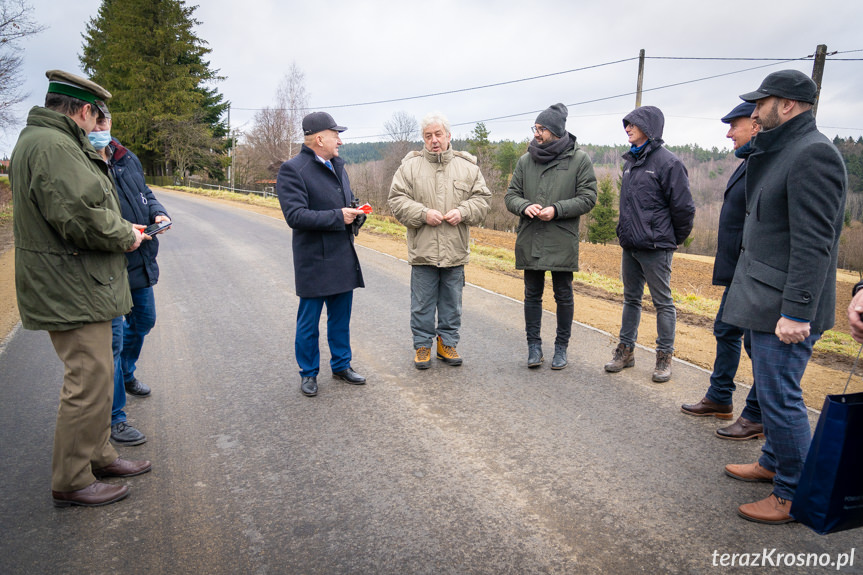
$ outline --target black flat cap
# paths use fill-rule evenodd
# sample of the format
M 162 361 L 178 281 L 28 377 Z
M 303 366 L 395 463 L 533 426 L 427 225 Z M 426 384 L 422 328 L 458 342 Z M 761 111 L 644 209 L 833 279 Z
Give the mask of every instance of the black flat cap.
M 753 102 L 771 96 L 775 96 L 792 100 L 815 104 L 817 86 L 814 81 L 805 74 L 796 70 L 782 70 L 770 74 L 763 80 L 760 87 L 755 91 L 740 95 L 741 99 L 747 102 Z
M 743 117 L 750 117 L 755 108 L 755 104 L 750 102 L 743 102 L 736 106 L 733 110 L 720 119 L 723 123 L 730 124 L 732 119 Z

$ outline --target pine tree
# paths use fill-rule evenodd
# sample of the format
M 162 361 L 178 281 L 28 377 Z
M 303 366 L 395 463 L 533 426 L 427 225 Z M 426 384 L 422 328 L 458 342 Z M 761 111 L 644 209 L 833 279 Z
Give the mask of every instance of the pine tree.
M 616 219 L 618 214 L 614 207 L 615 194 L 612 181 L 610 176 L 605 176 L 599 182 L 599 186 L 600 190 L 597 197 L 597 203 L 591 213 L 591 221 L 588 234 L 590 243 L 600 243 L 605 244 L 615 238 L 616 232 Z
M 122 143 L 137 153 L 150 174 L 163 165 L 170 154 L 168 127 L 186 124 L 201 124 L 206 127 L 204 141 L 199 144 L 213 146 L 213 137 L 224 137 L 227 128 L 220 118 L 228 105 L 209 84 L 221 79 L 205 59 L 210 52 L 205 41 L 197 36 L 193 28 L 200 23 L 192 17 L 196 6 L 186 6 L 184 0 L 103 0 L 96 17 L 90 19 L 84 37 L 83 51 L 79 58 L 84 70 L 93 80 L 112 92 L 113 98 L 109 104 L 113 118 L 113 132 Z

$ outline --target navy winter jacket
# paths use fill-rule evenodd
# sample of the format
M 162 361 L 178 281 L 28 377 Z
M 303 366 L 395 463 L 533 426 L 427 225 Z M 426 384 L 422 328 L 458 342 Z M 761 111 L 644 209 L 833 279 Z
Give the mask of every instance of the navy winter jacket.
M 142 166 L 136 155 L 121 145 L 116 139 L 112 139 L 110 169 L 117 188 L 123 218 L 135 224 L 149 225 L 155 222 L 156 215 L 170 216 L 146 184 Z M 159 245 L 158 236 L 152 239 L 143 241 L 138 249 L 126 254 L 129 280 L 131 290 L 141 289 L 155 285 L 159 277 L 159 269 L 156 261 Z
M 617 233 L 621 247 L 632 250 L 676 249 L 688 236 L 693 226 L 695 207 L 690 191 L 687 170 L 677 156 L 663 147 L 662 135 L 665 118 L 657 107 L 645 106 L 636 109 L 623 119 L 624 126 L 633 124 L 643 131 L 649 140 L 637 158 L 631 151 L 624 154 L 625 163 L 620 193 L 620 206 Z
M 292 229 L 292 244 L 297 296 L 304 298 L 323 297 L 347 292 L 364 285 L 360 264 L 354 246 L 354 237 L 350 225 L 345 224 L 342 208 L 348 207 L 354 198 L 342 158 L 335 157 L 331 160 L 333 171 L 316 159 L 315 152 L 303 144 L 299 154 L 281 165 L 277 179 L 276 189 L 280 204 L 287 223 Z
M 747 161 L 745 159 L 734 171 L 727 184 L 719 218 L 718 230 L 717 249 L 714 265 L 712 281 L 713 285 L 730 286 L 740 254 L 745 218 L 746 205 L 745 178 Z

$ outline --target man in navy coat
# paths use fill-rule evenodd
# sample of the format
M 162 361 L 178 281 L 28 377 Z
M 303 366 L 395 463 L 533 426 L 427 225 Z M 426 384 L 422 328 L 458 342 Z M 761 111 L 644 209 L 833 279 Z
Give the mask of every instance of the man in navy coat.
M 364 286 L 361 268 L 354 246 L 352 227 L 359 216 L 364 216 L 363 212 L 350 206 L 355 201 L 342 158 L 338 158 L 338 148 L 342 144 L 339 134 L 348 128 L 337 125 L 332 116 L 324 112 L 315 112 L 305 116 L 302 123 L 304 143 L 298 155 L 282 164 L 277 179 L 277 193 L 286 221 L 291 228 L 296 291 L 300 299 L 295 338 L 295 353 L 300 369 L 301 381 L 300 392 L 310 397 L 318 394 L 317 378 L 320 360 L 318 327 L 323 305 L 327 306 L 327 332 L 331 358 L 330 363 L 334 378 L 356 385 L 364 384 L 366 380 L 351 369 L 350 323 L 353 289 Z
M 732 140 L 735 156 L 743 160 L 734 171 L 727 184 L 719 219 L 716 258 L 715 256 L 712 284 L 726 286 L 715 320 L 713 332 L 716 340 L 716 354 L 709 387 L 704 398 L 697 403 L 681 405 L 681 411 L 689 415 L 703 417 L 713 416 L 719 419 L 731 419 L 733 415 L 732 395 L 736 387 L 734 380 L 740 362 L 742 337 L 749 354 L 749 337 L 742 328 L 726 323 L 723 318 L 728 292 L 740 253 L 746 207 L 745 180 L 747 161 L 752 149 L 752 139 L 758 131 L 759 125 L 751 116 L 756 104 L 743 101 L 720 120 L 730 126 L 726 136 Z M 746 405 L 737 421 L 729 426 L 716 430 L 716 435 L 722 439 L 743 440 L 764 437 L 760 409 L 753 385 L 746 400 Z
M 811 431 L 800 382 L 817 339 L 834 324 L 837 253 L 843 221 L 847 182 L 844 161 L 832 141 L 818 131 L 812 110 L 818 87 L 806 74 L 795 70 L 782 70 L 768 75 L 756 91 L 741 95 L 741 99 L 757 104 L 752 116 L 761 126 L 748 161 L 745 187 L 747 201 L 741 253 L 729 291 L 723 321 L 750 330 L 753 371 L 766 439 L 760 459 L 754 463 L 725 466 L 726 474 L 739 480 L 773 482 L 772 492 L 766 499 L 740 506 L 737 513 L 747 520 L 771 524 L 793 521 L 790 510 L 811 440 Z

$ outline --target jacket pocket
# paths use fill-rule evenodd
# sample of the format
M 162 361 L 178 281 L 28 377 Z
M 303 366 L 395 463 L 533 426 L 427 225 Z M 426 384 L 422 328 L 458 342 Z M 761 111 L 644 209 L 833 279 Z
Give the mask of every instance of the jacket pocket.
M 787 278 L 787 272 L 770 266 L 762 262 L 755 260 L 751 260 L 747 268 L 747 274 L 755 280 L 783 292 Z
M 456 199 L 456 203 L 460 203 L 462 201 L 466 199 L 470 196 L 471 189 L 471 185 L 466 182 L 455 180 L 453 183 Z
M 81 253 L 80 260 L 84 271 L 99 284 L 105 286 L 109 285 L 115 281 L 117 270 L 107 261 L 104 254 L 102 253 L 95 257 L 87 253 Z

